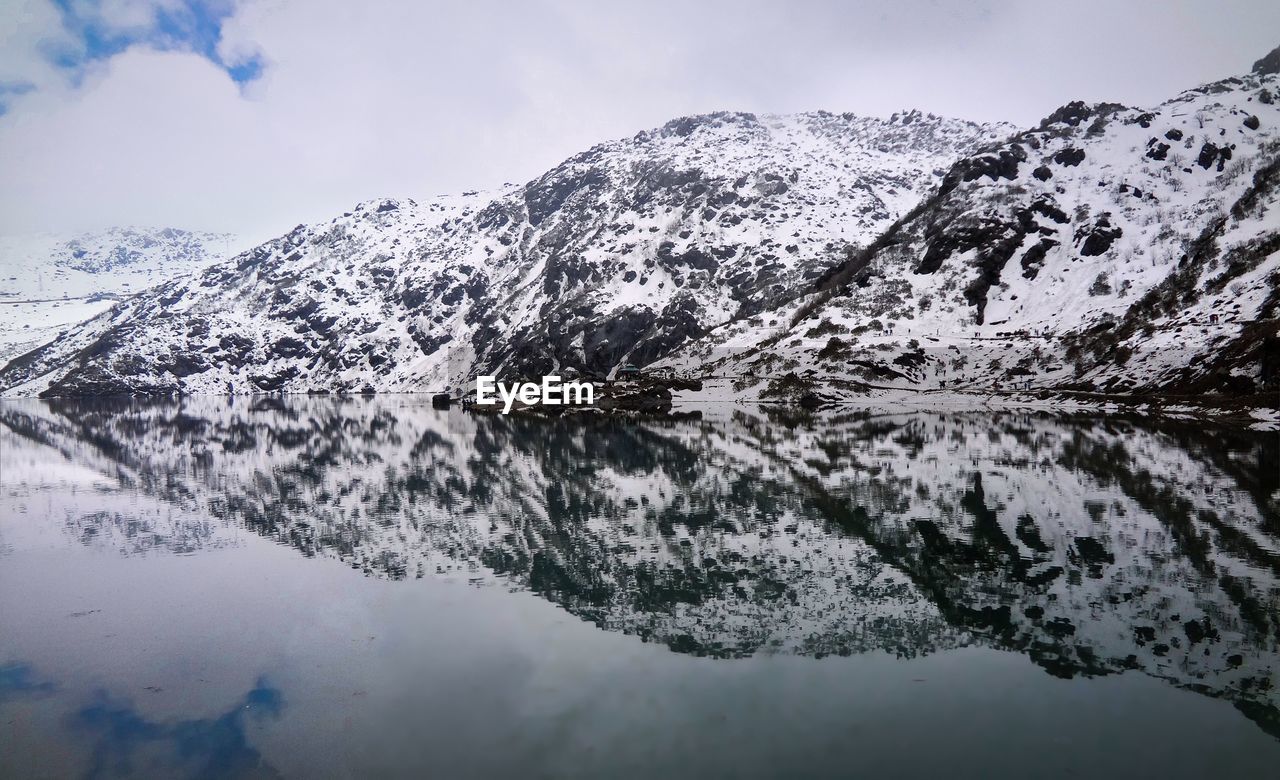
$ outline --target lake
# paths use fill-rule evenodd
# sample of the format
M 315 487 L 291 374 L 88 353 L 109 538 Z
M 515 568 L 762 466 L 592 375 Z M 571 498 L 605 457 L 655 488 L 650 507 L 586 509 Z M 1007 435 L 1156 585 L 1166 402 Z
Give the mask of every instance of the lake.
M 709 419 L 489 416 L 433 409 L 425 396 L 0 401 L 0 777 L 924 777 L 1273 776 L 1280 763 L 1280 443 L 1277 435 L 1203 423 L 1021 413 L 865 413 L 811 417 L 744 406 Z

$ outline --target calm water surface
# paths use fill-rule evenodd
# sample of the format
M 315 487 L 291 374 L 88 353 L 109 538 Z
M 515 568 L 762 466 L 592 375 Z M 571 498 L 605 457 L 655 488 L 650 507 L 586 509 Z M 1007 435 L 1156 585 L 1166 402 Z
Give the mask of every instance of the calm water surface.
M 1023 414 L 874 414 L 810 421 L 748 410 L 718 422 L 481 418 L 433 410 L 418 397 L 0 403 L 0 777 L 178 777 L 779 777 L 1274 777 L 1280 762 L 1280 442 L 1275 435 L 1223 427 Z

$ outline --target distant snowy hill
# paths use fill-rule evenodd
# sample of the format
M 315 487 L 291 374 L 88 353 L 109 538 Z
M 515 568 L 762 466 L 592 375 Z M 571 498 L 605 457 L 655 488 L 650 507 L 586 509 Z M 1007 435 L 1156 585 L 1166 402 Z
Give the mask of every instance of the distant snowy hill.
M 852 252 L 800 296 L 773 312 L 723 327 L 665 363 L 676 370 L 746 377 L 736 388 L 739 393 L 785 396 L 815 389 L 837 398 L 841 393 L 821 380 L 835 379 L 915 388 L 1070 388 L 1116 392 L 1146 391 L 1257 393 L 1280 387 L 1280 83 L 1275 53 L 1248 74 L 1204 85 L 1150 109 L 1076 103 L 1064 106 L 1036 127 L 955 163 L 938 191 L 865 249 Z
M 724 113 L 678 119 L 660 128 L 583 152 L 521 188 L 429 200 L 369 202 L 327 223 L 302 227 L 190 279 L 166 283 L 116 307 L 0 373 L 0 385 L 14 393 L 432 390 L 454 384 L 477 368 L 530 375 L 565 368 L 605 374 L 624 363 L 650 363 L 729 319 L 760 311 L 816 280 L 847 242 L 868 243 L 928 194 L 954 159 L 1012 133 L 1009 126 L 985 126 L 912 112 L 885 120 L 821 113 L 774 117 Z
M 59 331 L 102 313 L 118 300 L 184 274 L 195 272 L 241 248 L 234 236 L 172 229 L 116 228 L 76 235 L 0 236 L 0 360 L 6 360 L 55 337 Z

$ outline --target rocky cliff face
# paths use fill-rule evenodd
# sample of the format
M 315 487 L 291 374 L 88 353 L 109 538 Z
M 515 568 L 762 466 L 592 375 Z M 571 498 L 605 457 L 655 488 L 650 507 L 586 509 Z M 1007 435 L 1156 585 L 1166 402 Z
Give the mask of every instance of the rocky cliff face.
M 1264 58 L 1250 74 L 1204 85 L 1149 109 L 1068 103 L 1034 127 L 952 165 L 939 190 L 869 245 L 851 251 L 804 294 L 771 314 L 722 327 L 667 363 L 676 369 L 757 377 L 755 392 L 769 394 L 771 377 L 834 378 L 908 387 L 1047 387 L 1124 392 L 1145 391 L 1260 393 L 1280 386 L 1277 317 L 1280 311 L 1280 78 Z
M 8 393 L 209 392 L 412 390 L 440 389 L 481 368 L 507 374 L 537 374 L 555 369 L 604 374 L 625 363 L 645 364 L 666 355 L 720 323 L 772 307 L 821 275 L 846 243 L 867 243 L 928 194 L 954 159 L 1011 132 L 1011 127 L 979 125 L 912 112 L 884 120 L 820 113 L 775 117 L 725 113 L 685 118 L 581 153 L 521 188 L 424 201 L 373 201 L 325 224 L 302 227 L 196 276 L 158 286 L 11 364 L 0 376 Z

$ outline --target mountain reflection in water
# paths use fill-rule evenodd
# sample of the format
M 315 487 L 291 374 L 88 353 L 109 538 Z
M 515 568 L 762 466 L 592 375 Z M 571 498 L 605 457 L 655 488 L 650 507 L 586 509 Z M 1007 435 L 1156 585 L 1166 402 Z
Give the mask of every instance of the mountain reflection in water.
M 236 543 L 228 529 L 244 528 L 312 557 L 335 558 L 372 577 L 394 580 L 444 576 L 529 590 L 588 623 L 698 656 L 733 658 L 770 654 L 847 655 L 883 650 L 904 659 L 971 645 L 1018 652 L 1055 677 L 1098 676 L 1134 670 L 1231 703 L 1267 732 L 1280 738 L 1277 649 L 1280 626 L 1280 448 L 1274 435 L 1194 423 L 1020 414 L 859 414 L 815 419 L 768 411 L 739 412 L 726 421 L 476 416 L 432 410 L 418 397 L 363 397 L 7 402 L 0 407 L 8 447 L 53 447 L 73 463 L 180 512 L 158 512 L 70 501 L 62 524 L 77 542 L 127 555 L 163 551 L 194 554 Z M 136 719 L 134 734 L 179 736 L 204 722 L 166 727 Z M 106 698 L 81 715 L 92 726 L 117 716 Z M 203 724 L 232 740 L 241 714 Z M 258 704 L 280 707 L 276 692 Z

